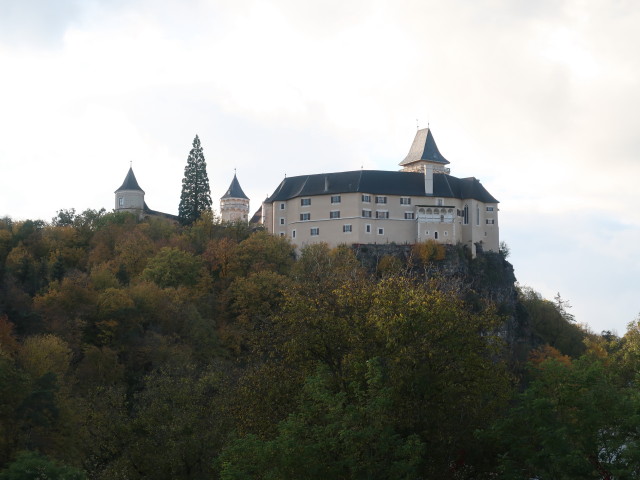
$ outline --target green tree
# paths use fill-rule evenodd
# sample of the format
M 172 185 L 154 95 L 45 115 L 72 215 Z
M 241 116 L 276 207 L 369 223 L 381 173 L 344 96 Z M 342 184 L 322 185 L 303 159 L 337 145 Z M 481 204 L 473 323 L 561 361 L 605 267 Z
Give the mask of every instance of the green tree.
M 571 362 L 551 357 L 534 367 L 535 379 L 520 397 L 519 401 L 506 418 L 497 422 L 486 439 L 486 444 L 498 447 L 500 479 L 594 479 L 637 478 L 640 473 L 640 438 L 638 434 L 640 397 L 635 384 L 622 384 L 615 368 L 586 355 Z
M 39 480 L 43 479 L 50 480 L 83 480 L 86 478 L 85 474 L 81 471 L 71 467 L 59 464 L 35 452 L 27 452 L 21 453 L 13 463 L 0 473 L 0 480 Z
M 292 266 L 295 256 L 295 250 L 289 241 L 283 237 L 277 237 L 268 233 L 260 230 L 238 244 L 229 263 L 229 271 L 233 276 L 247 275 L 252 272 L 267 270 L 273 271 L 282 274 L 287 274 Z
M 586 336 L 585 332 L 576 324 L 566 311 L 560 309 L 564 302 L 566 310 L 566 302 L 561 299 L 559 294 L 556 298 L 556 303 L 543 299 L 539 293 L 528 287 L 522 287 L 520 291 L 519 299 L 527 315 L 527 319 L 534 333 L 544 342 L 557 349 L 564 354 L 577 358 L 585 352 L 584 340 Z
M 23 371 L 17 368 L 14 362 L 4 353 L 0 352 L 0 465 L 5 465 L 14 454 L 20 442 L 22 429 L 23 425 L 22 418 L 18 418 L 17 411 L 26 398 L 29 394 L 30 384 L 29 376 Z
M 71 351 L 68 346 L 63 340 L 56 336 L 51 334 L 44 334 L 27 337 L 18 353 L 18 360 L 23 369 L 34 378 L 38 378 L 44 375 L 48 372 L 52 372 L 61 378 L 67 373 L 71 359 Z
M 353 382 L 363 386 L 367 362 L 372 358 L 379 358 L 388 373 L 388 392 L 392 405 L 384 411 L 389 416 L 383 420 L 396 432 L 417 435 L 430 454 L 421 463 L 423 478 L 451 478 L 480 461 L 475 456 L 475 430 L 490 425 L 505 406 L 511 392 L 511 377 L 501 356 L 503 352 L 499 332 L 503 320 L 491 311 L 475 313 L 451 293 L 435 290 L 428 284 L 418 283 L 403 277 L 389 277 L 379 281 L 359 278 L 317 284 L 317 292 L 294 284 L 285 291 L 280 311 L 272 317 L 271 324 L 257 340 L 265 343 L 256 349 L 270 356 L 258 375 L 242 377 L 240 384 L 246 382 L 250 393 L 260 399 L 260 404 L 240 406 L 238 417 L 244 432 L 268 437 L 273 432 L 260 418 L 269 414 L 271 426 L 287 417 L 282 411 L 283 405 L 290 407 L 301 384 L 299 376 L 308 379 L 319 366 L 325 368 L 335 389 L 354 395 Z M 273 378 L 271 386 L 262 387 L 262 379 Z M 239 388 L 237 398 L 247 398 Z
M 195 286 L 200 276 L 202 269 L 202 264 L 200 258 L 182 250 L 170 247 L 164 247 L 152 258 L 148 262 L 142 276 L 147 280 L 152 281 L 161 287 Z
M 206 163 L 198 135 L 196 135 L 194 139 L 192 148 L 189 154 L 187 161 L 182 182 L 182 190 L 179 208 L 179 218 L 183 224 L 190 224 L 197 220 L 204 211 L 211 210 L 212 202 L 210 192 L 209 180 L 206 169 Z
M 403 435 L 396 430 L 391 413 L 393 407 L 393 394 L 382 362 L 375 358 L 365 362 L 365 380 L 360 384 L 355 382 L 350 385 L 350 392 L 335 391 L 331 376 L 326 368 L 320 367 L 315 375 L 308 378 L 304 385 L 300 404 L 295 412 L 279 423 L 277 436 L 272 440 L 262 440 L 255 435 L 247 435 L 230 444 L 219 459 L 222 480 L 295 478 L 316 479 L 338 478 L 345 479 L 414 479 L 419 477 L 419 468 L 426 447 L 416 434 Z
M 225 425 L 226 418 L 218 400 L 218 391 L 220 384 L 220 375 L 213 369 L 196 369 L 193 364 L 168 365 L 149 374 L 144 380 L 144 388 L 133 396 L 136 408 L 131 413 L 129 434 L 122 456 L 105 471 L 103 478 L 155 479 L 159 480 L 194 479 L 205 479 L 212 478 L 210 457 L 220 451 L 225 433 L 228 429 Z

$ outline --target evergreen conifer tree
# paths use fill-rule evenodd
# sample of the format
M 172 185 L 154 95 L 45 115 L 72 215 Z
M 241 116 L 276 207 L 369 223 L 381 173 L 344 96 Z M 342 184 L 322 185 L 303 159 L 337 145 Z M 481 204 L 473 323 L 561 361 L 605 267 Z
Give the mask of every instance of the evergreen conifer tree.
M 207 210 L 211 210 L 212 202 L 210 193 L 210 189 L 205 160 L 202 147 L 198 136 L 196 135 L 194 139 L 192 148 L 189 154 L 186 165 L 182 182 L 182 189 L 179 207 L 179 218 L 183 224 L 190 224 L 199 218 L 202 212 Z

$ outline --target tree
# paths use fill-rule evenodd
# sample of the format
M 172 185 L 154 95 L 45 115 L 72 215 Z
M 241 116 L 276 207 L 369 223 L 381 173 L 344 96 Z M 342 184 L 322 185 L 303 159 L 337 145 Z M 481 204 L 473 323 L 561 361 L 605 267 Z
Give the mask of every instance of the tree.
M 295 251 L 292 245 L 286 238 L 274 236 L 264 231 L 259 231 L 239 243 L 233 255 L 230 260 L 229 271 L 233 276 L 238 276 L 247 275 L 252 272 L 257 272 L 267 270 L 273 271 L 282 274 L 287 274 L 293 264 L 295 257 Z
M 198 135 L 196 135 L 193 142 L 193 147 L 190 152 L 187 161 L 182 182 L 182 189 L 181 198 L 179 206 L 179 215 L 180 219 L 183 224 L 191 224 L 200 217 L 201 213 L 211 209 L 212 203 L 209 182 L 206 167 L 206 163 Z
M 375 357 L 364 364 L 366 380 L 360 384 L 354 382 L 351 386 L 353 390 L 351 396 L 344 391 L 334 391 L 331 377 L 326 368 L 318 367 L 316 374 L 307 379 L 302 391 L 300 404 L 296 410 L 278 424 L 278 435 L 273 439 L 264 440 L 256 435 L 250 434 L 229 443 L 218 460 L 221 470 L 221 478 L 225 480 L 292 478 L 321 479 L 331 478 L 352 479 L 413 479 L 418 477 L 425 446 L 417 434 L 402 434 L 396 430 L 390 411 L 393 407 L 393 390 L 389 387 L 383 363 Z
M 213 466 L 209 459 L 211 455 L 219 453 L 228 428 L 218 394 L 221 383 L 220 375 L 214 368 L 200 369 L 190 364 L 168 365 L 156 370 L 144 378 L 144 388 L 133 396 L 136 407 L 131 413 L 130 428 L 126 433 L 132 437 L 126 437 L 122 456 L 114 459 L 103 474 L 101 478 L 121 478 L 136 479 L 151 478 L 159 480 L 198 479 L 213 478 Z
M 498 332 L 503 320 L 490 310 L 476 313 L 450 292 L 438 291 L 430 284 L 399 276 L 390 276 L 380 281 L 360 278 L 317 282 L 316 292 L 295 281 L 284 293 L 279 310 L 271 318 L 271 324 L 257 337 L 254 358 L 266 358 L 264 365 L 256 368 L 257 375 L 241 377 L 236 395 L 239 429 L 242 434 L 255 434 L 262 438 L 277 438 L 271 427 L 279 424 L 294 410 L 304 378 L 309 378 L 318 367 L 325 369 L 334 392 L 344 392 L 350 401 L 359 394 L 353 383 L 364 389 L 367 362 L 376 357 L 386 374 L 384 400 L 390 402 L 384 418 L 377 417 L 394 432 L 406 436 L 415 434 L 430 454 L 422 457 L 420 474 L 425 478 L 460 478 L 465 469 L 475 468 L 482 460 L 475 455 L 475 431 L 492 423 L 505 406 L 511 394 L 511 381 Z M 265 478 L 294 478 L 295 475 L 273 475 Z M 344 427 L 345 435 L 354 429 Z M 376 478 L 355 475 L 350 478 Z M 330 474 L 321 478 L 339 478 Z M 397 474 L 385 478 L 400 478 Z
M 197 283 L 202 270 L 202 266 L 200 258 L 177 248 L 169 247 L 164 247 L 153 257 L 147 262 L 147 266 L 142 275 L 144 279 L 152 281 L 163 288 L 169 287 L 188 286 L 193 286 Z
M 35 452 L 26 451 L 21 453 L 15 461 L 0 473 L 0 480 L 36 480 L 40 479 L 63 480 L 84 480 L 86 477 L 84 472 L 69 466 L 59 464 Z
M 535 378 L 519 397 L 519 401 L 506 417 L 498 420 L 488 433 L 486 444 L 498 449 L 500 478 L 516 479 L 520 478 L 591 479 L 638 478 L 639 473 L 640 439 L 638 433 L 638 408 L 640 399 L 636 385 L 621 382 L 616 366 L 610 367 L 598 359 L 583 356 L 571 361 L 551 357 L 533 366 Z

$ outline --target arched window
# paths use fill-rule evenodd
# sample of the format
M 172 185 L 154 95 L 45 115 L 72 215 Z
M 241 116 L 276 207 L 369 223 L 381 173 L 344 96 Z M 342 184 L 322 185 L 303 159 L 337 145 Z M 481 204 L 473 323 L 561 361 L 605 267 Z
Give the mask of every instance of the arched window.
M 469 210 L 468 205 L 465 204 L 463 211 L 463 224 L 468 225 L 469 223 Z

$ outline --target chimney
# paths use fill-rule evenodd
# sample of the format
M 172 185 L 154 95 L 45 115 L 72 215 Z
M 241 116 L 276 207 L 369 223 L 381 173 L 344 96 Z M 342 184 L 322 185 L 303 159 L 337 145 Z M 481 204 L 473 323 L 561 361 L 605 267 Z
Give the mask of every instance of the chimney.
M 425 195 L 433 195 L 433 165 L 429 164 L 426 164 L 423 166 L 424 172 Z

